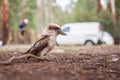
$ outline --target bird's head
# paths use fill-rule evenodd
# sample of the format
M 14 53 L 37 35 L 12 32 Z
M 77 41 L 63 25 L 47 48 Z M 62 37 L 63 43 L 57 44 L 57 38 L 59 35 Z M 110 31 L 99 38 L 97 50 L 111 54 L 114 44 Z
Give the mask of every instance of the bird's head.
M 49 23 L 51 24 L 48 24 L 46 31 L 47 34 L 52 35 L 52 34 L 57 35 L 61 34 L 62 35 L 66 35 L 61 29 L 59 25 L 54 23 Z

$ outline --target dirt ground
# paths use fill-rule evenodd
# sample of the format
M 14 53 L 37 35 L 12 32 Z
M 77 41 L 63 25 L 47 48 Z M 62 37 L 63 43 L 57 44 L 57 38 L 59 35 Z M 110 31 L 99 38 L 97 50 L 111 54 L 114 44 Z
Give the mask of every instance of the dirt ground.
M 48 56 L 50 59 L 50 61 L 39 61 L 32 58 L 28 61 L 25 59 L 14 61 L 13 64 L 9 65 L 0 65 L 0 80 L 120 80 L 120 46 L 115 46 L 117 45 L 111 46 L 107 46 L 103 45 L 101 46 L 86 47 L 82 46 L 64 46 L 56 47 Z M 31 45 L 24 46 L 26 45 L 16 45 L 18 46 L 12 45 L 9 46 L 5 46 L 0 48 L 0 62 L 6 60 L 12 56 L 19 56 L 23 54 L 30 46 Z

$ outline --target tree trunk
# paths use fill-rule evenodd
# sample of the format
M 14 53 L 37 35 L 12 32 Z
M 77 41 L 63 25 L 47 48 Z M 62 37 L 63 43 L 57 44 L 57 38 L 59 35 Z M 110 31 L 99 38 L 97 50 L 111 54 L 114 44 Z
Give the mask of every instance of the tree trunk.
M 101 0 L 97 0 L 97 7 L 98 13 L 100 13 L 102 9 Z
M 43 24 L 42 24 L 40 19 L 40 15 L 42 15 L 43 11 L 41 10 L 42 8 L 41 9 L 42 5 L 41 7 L 42 3 L 43 5 L 42 0 L 36 0 L 37 7 L 36 12 L 36 17 L 37 29 L 37 34 L 41 34 L 43 30 Z
M 44 5 L 45 17 L 45 24 L 46 26 L 49 22 L 49 13 L 50 15 L 48 7 L 49 6 L 48 3 L 49 3 L 48 0 L 44 0 Z
M 8 15 L 8 0 L 3 0 L 2 3 L 2 35 L 3 45 L 7 44 L 8 39 L 9 35 L 8 37 L 9 32 L 9 28 Z
M 22 0 L 22 4 L 21 13 L 21 18 L 24 18 L 26 13 L 26 6 L 27 0 Z
M 114 26 L 114 30 L 116 27 L 116 17 L 115 4 L 115 0 L 109 0 L 110 2 L 109 3 L 110 5 L 110 9 L 113 22 Z
M 2 1 L 0 0 L 0 41 L 2 38 L 2 26 L 1 28 L 2 24 L 2 10 L 1 12 L 2 8 Z

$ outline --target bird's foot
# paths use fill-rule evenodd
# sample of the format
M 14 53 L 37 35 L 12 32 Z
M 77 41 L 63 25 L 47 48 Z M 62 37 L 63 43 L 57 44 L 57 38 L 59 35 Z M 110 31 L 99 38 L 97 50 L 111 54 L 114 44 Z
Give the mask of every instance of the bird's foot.
M 46 55 L 48 56 L 50 60 L 56 60 L 58 58 L 54 55 Z
M 44 61 L 45 60 L 46 61 L 50 61 L 50 59 L 46 56 L 41 56 L 40 59 Z

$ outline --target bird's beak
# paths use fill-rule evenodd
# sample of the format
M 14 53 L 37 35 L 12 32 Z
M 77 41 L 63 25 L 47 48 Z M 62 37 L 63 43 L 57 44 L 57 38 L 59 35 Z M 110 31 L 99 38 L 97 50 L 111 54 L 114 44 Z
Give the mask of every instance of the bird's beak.
M 64 35 L 68 35 L 61 30 L 57 31 L 60 33 L 58 34 Z

